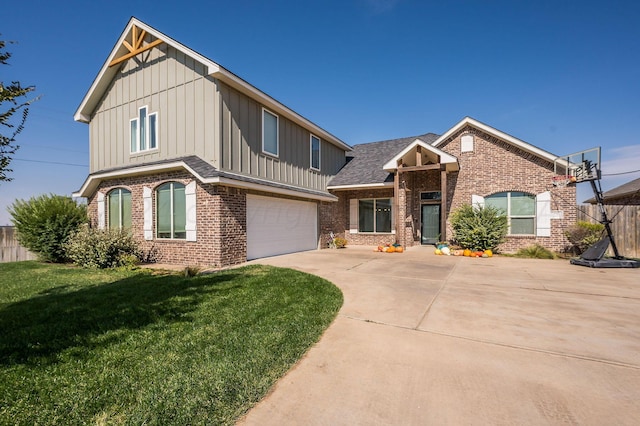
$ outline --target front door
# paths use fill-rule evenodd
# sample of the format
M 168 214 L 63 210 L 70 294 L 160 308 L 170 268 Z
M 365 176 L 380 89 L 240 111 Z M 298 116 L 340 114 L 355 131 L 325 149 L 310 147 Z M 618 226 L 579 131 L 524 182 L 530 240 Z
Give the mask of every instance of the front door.
M 421 207 L 421 244 L 434 244 L 439 241 L 440 233 L 440 204 L 423 204 Z

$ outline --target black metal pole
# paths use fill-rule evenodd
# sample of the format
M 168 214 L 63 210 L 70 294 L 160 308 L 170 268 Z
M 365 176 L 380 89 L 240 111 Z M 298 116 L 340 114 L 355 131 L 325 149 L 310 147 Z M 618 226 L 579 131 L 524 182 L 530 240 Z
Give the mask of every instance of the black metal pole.
M 610 225 L 611 221 L 608 219 L 605 207 L 604 205 L 601 187 L 599 179 L 595 180 L 595 179 L 590 181 L 601 215 L 601 219 L 600 221 L 604 226 L 612 248 L 614 253 L 614 259 L 622 259 L 618 251 Z

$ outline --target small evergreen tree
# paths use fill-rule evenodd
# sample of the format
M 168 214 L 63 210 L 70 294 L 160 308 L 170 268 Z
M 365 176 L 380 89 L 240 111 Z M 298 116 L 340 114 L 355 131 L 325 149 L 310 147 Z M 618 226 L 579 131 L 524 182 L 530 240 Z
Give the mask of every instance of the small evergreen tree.
M 54 262 L 63 262 L 67 260 L 64 245 L 72 233 L 77 230 L 80 225 L 88 222 L 86 206 L 77 204 L 71 197 L 51 194 L 34 197 L 27 201 L 17 199 L 8 210 L 12 217 L 12 222 L 17 231 L 17 237 L 20 244 L 38 255 L 43 261 Z
M 505 239 L 508 229 L 508 223 L 507 218 L 501 210 L 491 206 L 479 206 L 463 205 L 451 214 L 451 224 L 453 229 L 454 239 L 460 246 L 473 250 L 493 250 Z

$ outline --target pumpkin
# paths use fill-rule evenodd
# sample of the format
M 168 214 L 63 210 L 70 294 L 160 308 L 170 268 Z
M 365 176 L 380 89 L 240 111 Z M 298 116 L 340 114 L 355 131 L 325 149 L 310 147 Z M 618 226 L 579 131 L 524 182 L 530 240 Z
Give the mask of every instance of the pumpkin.
M 442 248 L 441 251 L 443 255 L 450 255 L 451 253 L 451 251 L 449 247 L 446 246 Z
M 485 253 L 487 256 L 488 257 L 492 257 L 493 255 L 493 254 L 492 250 L 488 250 L 490 249 L 484 251 L 484 255 Z
M 392 253 L 396 251 L 396 248 L 393 246 L 389 246 L 387 249 L 387 253 Z
M 395 249 L 396 252 L 398 253 L 402 253 L 403 251 L 403 247 L 401 246 L 397 246 Z
M 439 249 L 436 249 L 434 253 L 437 255 L 441 255 L 442 253 L 443 252 Z
M 478 251 L 473 254 L 477 257 L 483 257 L 481 256 L 485 253 L 482 251 Z
M 471 250 L 467 249 L 466 248 L 463 252 L 463 255 L 467 257 L 470 257 L 471 255 Z

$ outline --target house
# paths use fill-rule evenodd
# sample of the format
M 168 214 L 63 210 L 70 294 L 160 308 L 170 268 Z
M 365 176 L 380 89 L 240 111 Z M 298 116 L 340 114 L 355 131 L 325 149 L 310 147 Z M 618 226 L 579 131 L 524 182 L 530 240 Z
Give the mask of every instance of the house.
M 452 211 L 465 204 L 496 206 L 505 211 L 509 222 L 509 233 L 506 242 L 499 248 L 507 253 L 536 243 L 556 251 L 562 250 L 568 245 L 562 230 L 575 222 L 576 186 L 556 187 L 552 185 L 554 155 L 467 116 L 442 135 L 430 134 L 355 146 L 349 155 L 348 162 L 329 183 L 328 189 L 339 198 L 332 206 L 333 229 L 344 230 L 344 237 L 352 244 L 373 244 L 398 242 L 403 245 L 430 244 L 451 238 L 452 233 L 449 218 Z
M 613 205 L 640 205 L 640 178 L 638 178 L 607 191 L 602 194 L 604 204 Z M 587 200 L 584 202 L 591 204 L 597 204 L 595 197 Z
M 382 242 L 399 242 L 404 245 L 426 244 L 451 237 L 448 218 L 452 210 L 465 203 L 490 204 L 502 207 L 509 216 L 510 236 L 502 249 L 511 250 L 537 242 L 555 250 L 565 245 L 562 229 L 575 220 L 575 188 L 552 188 L 554 155 L 467 117 L 442 135 L 430 134 L 352 147 L 216 63 L 133 17 L 125 28 L 73 117 L 89 125 L 90 173 L 75 196 L 86 197 L 93 227 L 130 228 L 146 250 L 162 262 L 224 266 L 266 256 L 325 247 L 332 232 L 346 238 L 352 244 L 376 245 Z

